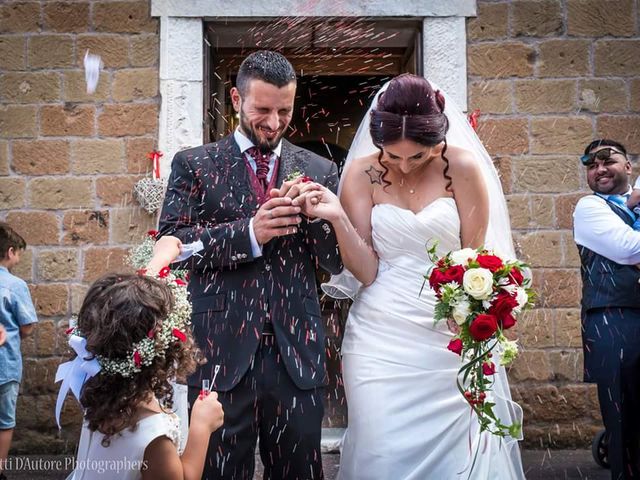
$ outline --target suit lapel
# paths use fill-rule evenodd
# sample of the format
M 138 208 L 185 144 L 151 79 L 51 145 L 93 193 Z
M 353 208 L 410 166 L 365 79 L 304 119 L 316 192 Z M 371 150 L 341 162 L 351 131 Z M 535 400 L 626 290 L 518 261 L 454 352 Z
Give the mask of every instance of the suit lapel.
M 280 163 L 276 185 L 280 187 L 289 175 L 296 171 L 304 174 L 307 169 L 308 160 L 307 155 L 304 154 L 304 150 L 283 139 Z
M 245 215 L 253 215 L 255 207 L 256 201 L 254 193 L 251 187 L 249 176 L 243 156 L 232 134 L 220 140 L 216 145 L 218 147 L 209 151 L 210 156 L 225 180 L 231 194 Z

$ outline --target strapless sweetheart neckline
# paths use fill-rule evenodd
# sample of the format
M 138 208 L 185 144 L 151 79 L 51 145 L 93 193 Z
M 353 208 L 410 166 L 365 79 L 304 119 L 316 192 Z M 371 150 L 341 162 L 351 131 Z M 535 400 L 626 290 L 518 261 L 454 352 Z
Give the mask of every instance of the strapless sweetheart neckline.
M 391 203 L 383 203 L 375 204 L 373 207 L 387 206 L 410 213 L 415 216 L 420 214 L 427 210 L 435 204 L 442 200 L 453 200 L 455 201 L 454 197 L 446 197 L 442 196 L 437 198 L 431 202 L 427 204 L 427 205 L 417 212 L 415 212 L 411 209 L 402 207 Z

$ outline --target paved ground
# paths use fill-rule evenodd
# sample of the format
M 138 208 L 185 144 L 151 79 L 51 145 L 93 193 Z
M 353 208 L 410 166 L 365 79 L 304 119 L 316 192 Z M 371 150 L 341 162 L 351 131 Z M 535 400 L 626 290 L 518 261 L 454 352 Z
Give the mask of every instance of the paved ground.
M 597 466 L 593 460 L 590 451 L 584 450 L 528 450 L 523 452 L 523 461 L 527 480 L 567 480 L 572 479 L 595 480 L 608 480 L 610 476 L 608 471 Z M 64 480 L 69 472 L 68 465 L 73 461 L 69 457 L 57 456 L 30 456 L 13 458 L 14 469 L 6 472 L 7 478 L 11 480 Z M 336 454 L 325 454 L 323 458 L 326 480 L 335 480 L 340 456 Z M 20 461 L 22 468 L 15 471 Z M 30 470 L 25 469 L 29 461 Z M 261 478 L 259 471 L 255 478 Z M 38 466 L 42 467 L 35 470 Z

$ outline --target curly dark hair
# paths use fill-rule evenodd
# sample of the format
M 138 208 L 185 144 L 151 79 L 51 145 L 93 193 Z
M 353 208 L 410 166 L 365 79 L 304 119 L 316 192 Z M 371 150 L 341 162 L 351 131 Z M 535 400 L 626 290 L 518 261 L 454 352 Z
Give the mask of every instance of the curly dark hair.
M 380 161 L 383 154 L 382 147 L 406 139 L 428 147 L 434 146 L 444 141 L 444 147 L 442 151 L 442 157 L 446 165 L 443 173 L 448 182 L 446 189 L 450 190 L 452 180 L 448 174 L 449 166 L 449 161 L 445 154 L 447 149 L 446 134 L 449 127 L 448 117 L 444 114 L 445 100 L 440 91 L 434 91 L 429 82 L 423 77 L 411 74 L 403 74 L 392 79 L 386 91 L 380 96 L 377 108 L 371 111 L 370 133 L 374 144 L 380 151 L 378 159 L 385 171 L 382 177 L 386 187 L 392 183 L 385 179 L 389 169 Z
M 170 288 L 162 282 L 147 276 L 128 274 L 107 274 L 94 282 L 87 293 L 78 316 L 78 328 L 87 341 L 86 349 L 92 354 L 114 359 L 124 359 L 132 349 L 132 345 L 146 337 L 151 330 L 157 331 L 173 307 L 174 301 Z M 201 353 L 195 345 L 192 332 L 188 328 L 186 342 L 177 341 L 170 344 L 164 355 L 156 355 L 151 365 L 142 367 L 142 371 L 129 377 L 110 374 L 99 374 L 91 378 L 84 384 L 81 394 L 81 401 L 90 430 L 104 433 L 103 446 L 108 446 L 111 437 L 129 427 L 135 429 L 135 417 L 138 405 L 154 394 L 161 402 L 163 408 L 171 409 L 173 405 L 173 390 L 169 381 L 177 377 L 183 378 L 193 372 L 201 359 Z

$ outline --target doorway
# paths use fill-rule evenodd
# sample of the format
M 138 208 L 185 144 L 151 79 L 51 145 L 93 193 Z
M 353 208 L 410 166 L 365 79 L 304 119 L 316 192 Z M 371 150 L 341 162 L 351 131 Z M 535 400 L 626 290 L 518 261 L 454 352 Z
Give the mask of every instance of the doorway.
M 238 118 L 232 106 L 229 93 L 241 62 L 252 51 L 263 49 L 275 50 L 285 55 L 299 75 L 293 116 L 286 139 L 335 162 L 340 171 L 357 128 L 378 89 L 393 76 L 407 72 L 422 75 L 422 21 L 356 18 L 332 19 L 286 17 L 279 19 L 205 21 L 204 131 L 205 143 L 213 142 L 231 133 L 238 125 Z M 321 302 L 326 335 L 328 383 L 326 391 L 324 427 L 343 428 L 347 423 L 347 411 L 340 368 L 339 350 L 349 304 L 324 297 Z M 319 273 L 319 282 L 328 280 Z

